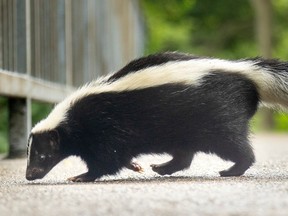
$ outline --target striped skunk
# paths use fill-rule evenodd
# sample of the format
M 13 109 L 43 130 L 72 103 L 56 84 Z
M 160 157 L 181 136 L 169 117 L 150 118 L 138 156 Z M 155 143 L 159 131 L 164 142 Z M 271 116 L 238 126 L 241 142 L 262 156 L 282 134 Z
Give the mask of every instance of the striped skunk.
M 231 168 L 220 172 L 220 176 L 241 176 L 254 163 L 255 158 L 248 139 L 249 121 L 255 113 L 260 102 L 267 106 L 288 107 L 288 63 L 275 60 L 267 60 L 259 58 L 238 60 L 233 61 L 202 57 L 173 52 L 152 55 L 134 60 L 117 72 L 87 84 L 66 98 L 54 108 L 47 118 L 35 125 L 31 132 L 28 143 L 28 156 L 26 176 L 27 180 L 42 179 L 55 165 L 65 158 L 72 155 L 79 156 L 87 165 L 88 171 L 81 175 L 70 178 L 71 181 L 82 182 L 93 181 L 101 176 L 114 174 L 125 167 L 138 171 L 139 167 L 136 163 L 131 163 L 132 159 L 140 154 L 161 153 L 169 153 L 173 158 L 164 164 L 151 164 L 152 169 L 160 175 L 171 174 L 189 167 L 196 152 L 202 152 L 216 154 L 221 158 L 235 163 Z

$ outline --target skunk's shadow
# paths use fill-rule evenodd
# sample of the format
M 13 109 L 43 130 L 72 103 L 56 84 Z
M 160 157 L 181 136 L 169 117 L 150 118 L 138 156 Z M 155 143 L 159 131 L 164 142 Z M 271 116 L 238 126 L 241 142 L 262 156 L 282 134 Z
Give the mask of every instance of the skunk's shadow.
M 232 182 L 236 181 L 240 182 L 260 180 L 272 180 L 282 181 L 280 180 L 286 181 L 288 180 L 288 176 L 271 176 L 267 177 L 263 176 L 258 176 L 248 175 L 250 176 L 230 177 L 208 176 L 161 176 L 145 178 L 122 178 L 97 180 L 93 182 L 71 182 L 67 180 L 59 181 L 43 181 L 39 180 L 35 182 L 26 182 L 23 184 L 34 186 L 38 185 L 40 186 L 73 185 L 100 185 L 123 184 L 145 184 L 149 183 L 153 184 L 157 183 L 161 184 L 162 183 L 189 183 L 189 182 L 193 183 L 198 182 L 196 183 L 203 182 Z
M 41 186 L 56 185 L 100 185 L 119 184 L 140 184 L 145 183 L 145 184 L 149 183 L 154 184 L 154 183 L 175 182 L 186 182 L 190 181 L 193 182 L 198 181 L 196 182 L 203 181 L 207 181 L 211 180 L 215 181 L 216 177 L 207 178 L 198 177 L 178 176 L 158 176 L 160 177 L 142 178 L 124 178 L 110 179 L 96 180 L 92 182 L 72 182 L 67 180 L 56 182 L 58 181 L 44 181 L 42 182 L 39 180 L 35 182 L 26 182 L 26 185 L 33 185 L 33 186 L 37 185 Z

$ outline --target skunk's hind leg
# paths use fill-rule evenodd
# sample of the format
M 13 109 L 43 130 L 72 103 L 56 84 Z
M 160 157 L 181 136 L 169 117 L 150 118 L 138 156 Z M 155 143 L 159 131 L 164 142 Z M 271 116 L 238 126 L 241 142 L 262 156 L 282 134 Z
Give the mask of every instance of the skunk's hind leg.
M 240 176 L 245 173 L 246 170 L 255 162 L 255 158 L 252 147 L 251 146 L 248 141 L 249 140 L 244 140 L 246 141 L 239 142 L 239 140 L 237 144 L 233 143 L 229 143 L 231 144 L 225 146 L 225 151 L 217 152 L 216 153 L 217 155 L 226 160 L 229 160 L 235 163 L 233 166 L 226 170 L 221 171 L 219 172 L 220 176 L 224 177 L 233 176 Z
M 190 167 L 194 154 L 195 153 L 187 152 L 179 152 L 172 154 L 173 158 L 169 161 L 161 164 L 153 164 L 149 165 L 151 166 L 153 171 L 156 172 L 161 175 L 170 175 L 175 172 L 185 169 Z

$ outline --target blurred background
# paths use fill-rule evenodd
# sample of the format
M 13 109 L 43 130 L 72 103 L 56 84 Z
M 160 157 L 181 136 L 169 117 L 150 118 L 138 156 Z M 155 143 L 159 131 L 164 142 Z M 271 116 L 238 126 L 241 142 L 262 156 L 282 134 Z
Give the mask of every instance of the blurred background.
M 27 133 L 33 125 L 48 114 L 55 104 L 77 87 L 90 80 L 119 69 L 133 58 L 157 52 L 168 51 L 175 51 L 188 52 L 195 55 L 211 56 L 219 58 L 234 59 L 261 56 L 268 58 L 288 59 L 288 18 L 287 14 L 288 5 L 286 0 L 236 0 L 232 1 L 222 0 L 213 1 L 207 0 L 96 0 L 52 0 L 48 1 L 40 0 L 0 0 L 0 153 L 5 153 L 12 157 L 23 156 L 26 148 Z M 288 132 L 288 116 L 282 112 L 278 111 L 261 110 L 252 121 L 251 127 L 253 132 Z

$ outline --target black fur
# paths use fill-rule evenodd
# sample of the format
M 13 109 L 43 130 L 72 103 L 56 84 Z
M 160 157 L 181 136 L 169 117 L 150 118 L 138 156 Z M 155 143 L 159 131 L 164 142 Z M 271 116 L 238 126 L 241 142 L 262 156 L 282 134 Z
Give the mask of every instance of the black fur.
M 259 58 L 250 59 L 255 62 L 256 62 L 255 65 L 262 67 L 260 68 L 265 68 L 272 72 L 277 73 L 283 73 L 287 74 L 288 69 L 288 65 L 287 62 L 283 62 L 278 60 L 279 59 L 267 59 Z
M 199 57 L 187 54 L 174 52 L 165 52 L 167 53 L 162 53 L 151 55 L 134 60 L 129 63 L 116 73 L 111 76 L 108 80 L 108 82 L 112 82 L 121 78 L 132 72 L 133 72 L 150 67 L 159 65 L 174 61 L 182 61 L 194 59 Z
M 230 169 L 220 172 L 221 176 L 235 176 L 242 175 L 251 165 L 254 161 L 254 154 L 247 138 L 249 120 L 257 110 L 258 100 L 258 94 L 254 84 L 242 76 L 217 71 L 204 78 L 200 87 L 177 84 L 169 84 L 146 89 L 122 92 L 96 94 L 85 97 L 74 104 L 69 111 L 67 120 L 59 125 L 55 130 L 59 135 L 59 151 L 63 158 L 72 155 L 80 156 L 87 164 L 88 172 L 71 179 L 75 181 L 92 181 L 104 175 L 114 174 L 130 163 L 133 158 L 140 154 L 159 153 L 167 153 L 173 156 L 172 160 L 164 164 L 152 165 L 152 169 L 161 175 L 170 174 L 189 167 L 195 153 L 200 152 L 213 153 L 226 160 L 236 162 Z M 32 134 L 36 137 L 41 135 Z

